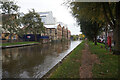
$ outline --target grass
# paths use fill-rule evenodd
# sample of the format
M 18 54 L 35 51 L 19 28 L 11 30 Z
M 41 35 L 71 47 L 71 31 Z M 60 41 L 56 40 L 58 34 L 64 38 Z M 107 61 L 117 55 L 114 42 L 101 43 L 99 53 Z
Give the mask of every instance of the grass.
M 79 69 L 81 65 L 80 63 L 82 52 L 81 52 L 84 47 L 84 41 L 79 45 L 69 54 L 65 60 L 63 60 L 62 64 L 55 70 L 49 78 L 80 78 L 79 73 Z
M 14 45 L 27 44 L 38 43 L 40 42 L 16 42 L 12 43 L 2 43 L 2 46 L 7 46 Z M 0 45 L 1 45 L 1 44 L 0 43 Z
M 96 54 L 98 57 L 100 61 L 100 64 L 95 64 L 93 67 L 93 71 L 92 69 L 93 74 L 93 78 L 118 78 L 118 55 L 114 55 L 110 53 L 110 52 L 105 49 L 105 45 L 103 44 L 97 43 L 99 44 L 95 46 L 94 43 L 89 41 L 88 44 L 89 44 L 91 53 Z M 103 46 L 103 48 L 100 47 Z

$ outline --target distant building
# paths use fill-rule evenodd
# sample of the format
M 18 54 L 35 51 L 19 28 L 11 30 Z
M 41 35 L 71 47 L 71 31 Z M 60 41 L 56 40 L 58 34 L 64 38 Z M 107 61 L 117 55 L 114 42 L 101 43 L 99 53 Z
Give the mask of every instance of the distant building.
M 70 40 L 71 33 L 69 29 L 68 31 L 68 29 L 64 23 L 60 22 L 56 22 L 55 18 L 53 16 L 51 11 L 49 12 L 41 12 L 37 13 L 40 14 L 41 22 L 43 22 L 44 23 L 45 31 L 40 34 L 37 34 L 37 37 L 38 41 L 41 41 L 42 38 L 42 42 L 45 43 L 50 41 L 61 40 Z M 20 38 L 21 39 L 27 41 L 27 40 L 30 41 L 34 41 L 35 37 L 36 36 L 32 34 L 34 33 L 28 32 L 27 34 Z M 9 40 L 10 38 L 9 32 L 6 30 L 2 30 L 3 34 L 1 35 L 0 36 L 1 37 L 6 40 Z M 20 36 L 18 37 L 14 32 L 12 38 L 13 40 L 17 40 Z M 24 13 L 19 13 L 20 17 L 23 17 L 24 15 Z M 24 29 L 25 29 L 26 26 L 23 26 L 21 23 L 21 28 Z M 5 36 L 8 35 L 7 37 Z M 5 17 L 7 17 L 6 15 Z M 15 18 L 14 16 L 13 18 Z
M 52 40 L 68 40 L 69 39 L 70 40 L 71 33 L 69 29 L 68 31 L 68 28 L 67 28 L 63 26 L 63 27 L 59 24 L 55 24 L 57 25 L 44 25 L 46 29 L 45 28 L 45 33 L 40 36 L 49 36 L 49 39 Z
M 51 40 L 57 40 L 57 35 L 56 37 L 57 33 L 57 26 L 55 25 L 43 25 L 46 27 L 46 31 L 44 31 L 48 34 L 46 35 L 50 37 L 48 38 Z
M 57 27 L 57 40 L 62 40 L 62 26 L 59 24 Z
M 71 33 L 69 29 L 67 32 L 67 38 L 69 41 L 71 37 Z
M 10 2 L 10 0 L 0 0 L 0 1 L 5 2 Z
M 49 12 L 36 12 L 40 15 L 41 21 L 42 23 L 43 21 L 44 25 L 55 25 L 56 23 L 56 19 L 57 18 L 53 17 L 53 15 L 52 11 L 47 11 Z M 25 15 L 22 11 L 20 14 L 19 12 L 20 17 L 23 17 Z
M 55 25 L 56 24 L 56 20 L 53 16 L 52 11 L 48 11 L 50 12 L 38 12 L 38 14 L 40 14 L 41 21 L 46 25 Z
M 65 26 L 63 26 L 62 29 L 62 37 L 63 39 L 67 39 L 67 30 Z
M 61 22 L 57 22 L 61 27 L 61 33 L 62 31 L 61 36 L 62 41 L 63 40 L 67 40 L 69 35 L 71 35 L 70 30 L 68 35 L 68 30 L 67 25 Z

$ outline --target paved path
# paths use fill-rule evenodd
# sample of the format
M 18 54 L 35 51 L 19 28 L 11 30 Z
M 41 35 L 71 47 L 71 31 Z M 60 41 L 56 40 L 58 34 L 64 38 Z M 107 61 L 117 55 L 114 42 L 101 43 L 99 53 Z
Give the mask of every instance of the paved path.
M 80 78 L 92 78 L 92 67 L 94 63 L 100 63 L 96 55 L 95 54 L 91 54 L 89 50 L 89 47 L 87 43 L 85 43 L 85 47 L 83 51 L 82 49 L 82 56 L 81 61 L 80 74 Z

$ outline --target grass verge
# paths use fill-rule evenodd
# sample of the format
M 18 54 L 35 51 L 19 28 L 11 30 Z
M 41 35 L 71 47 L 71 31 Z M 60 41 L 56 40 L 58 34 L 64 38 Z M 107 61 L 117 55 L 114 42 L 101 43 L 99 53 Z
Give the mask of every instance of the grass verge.
M 15 45 L 27 44 L 38 43 L 40 42 L 15 42 L 13 43 L 2 43 L 2 46 L 6 46 Z
M 81 65 L 80 63 L 81 59 L 82 52 L 81 52 L 84 47 L 84 41 L 76 47 L 66 58 L 67 59 L 64 59 L 61 65 L 52 73 L 51 74 L 49 78 L 80 78 L 79 73 L 79 69 Z
M 94 43 L 89 41 L 88 44 L 89 44 L 91 53 L 96 54 L 98 57 L 100 61 L 100 64 L 95 64 L 93 67 L 93 71 L 92 69 L 93 74 L 93 78 L 118 78 L 118 58 L 119 56 L 118 55 L 114 55 L 112 54 L 104 48 L 105 46 L 104 44 L 98 43 L 99 44 L 95 46 Z M 101 47 L 102 45 L 103 47 L 103 48 Z

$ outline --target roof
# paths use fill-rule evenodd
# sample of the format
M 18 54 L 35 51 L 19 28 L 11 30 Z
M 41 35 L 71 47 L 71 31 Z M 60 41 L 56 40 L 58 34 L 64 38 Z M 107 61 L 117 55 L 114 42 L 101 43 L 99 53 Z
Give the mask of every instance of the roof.
M 69 30 L 67 31 L 71 33 L 71 31 Z
M 40 14 L 40 17 L 45 17 L 49 14 Z
M 64 29 L 69 29 L 67 27 L 61 24 L 58 23 L 54 25 L 43 25 L 47 28 L 55 28 L 56 29 L 59 24 L 60 26 L 66 28 Z
M 39 12 L 37 13 L 43 14 L 47 14 L 52 13 L 52 11 L 48 11 L 46 12 Z
M 51 13 L 53 12 L 49 11 L 47 12 L 38 12 L 38 15 L 39 13 L 41 17 L 44 16 L 46 16 L 50 14 Z
M 64 25 L 65 24 L 61 22 L 57 22 L 58 26 L 60 24 L 62 28 Z
M 47 28 L 57 28 L 57 25 L 43 25 Z
M 58 26 L 60 23 L 61 27 L 67 28 L 67 25 L 62 22 L 57 22 Z

